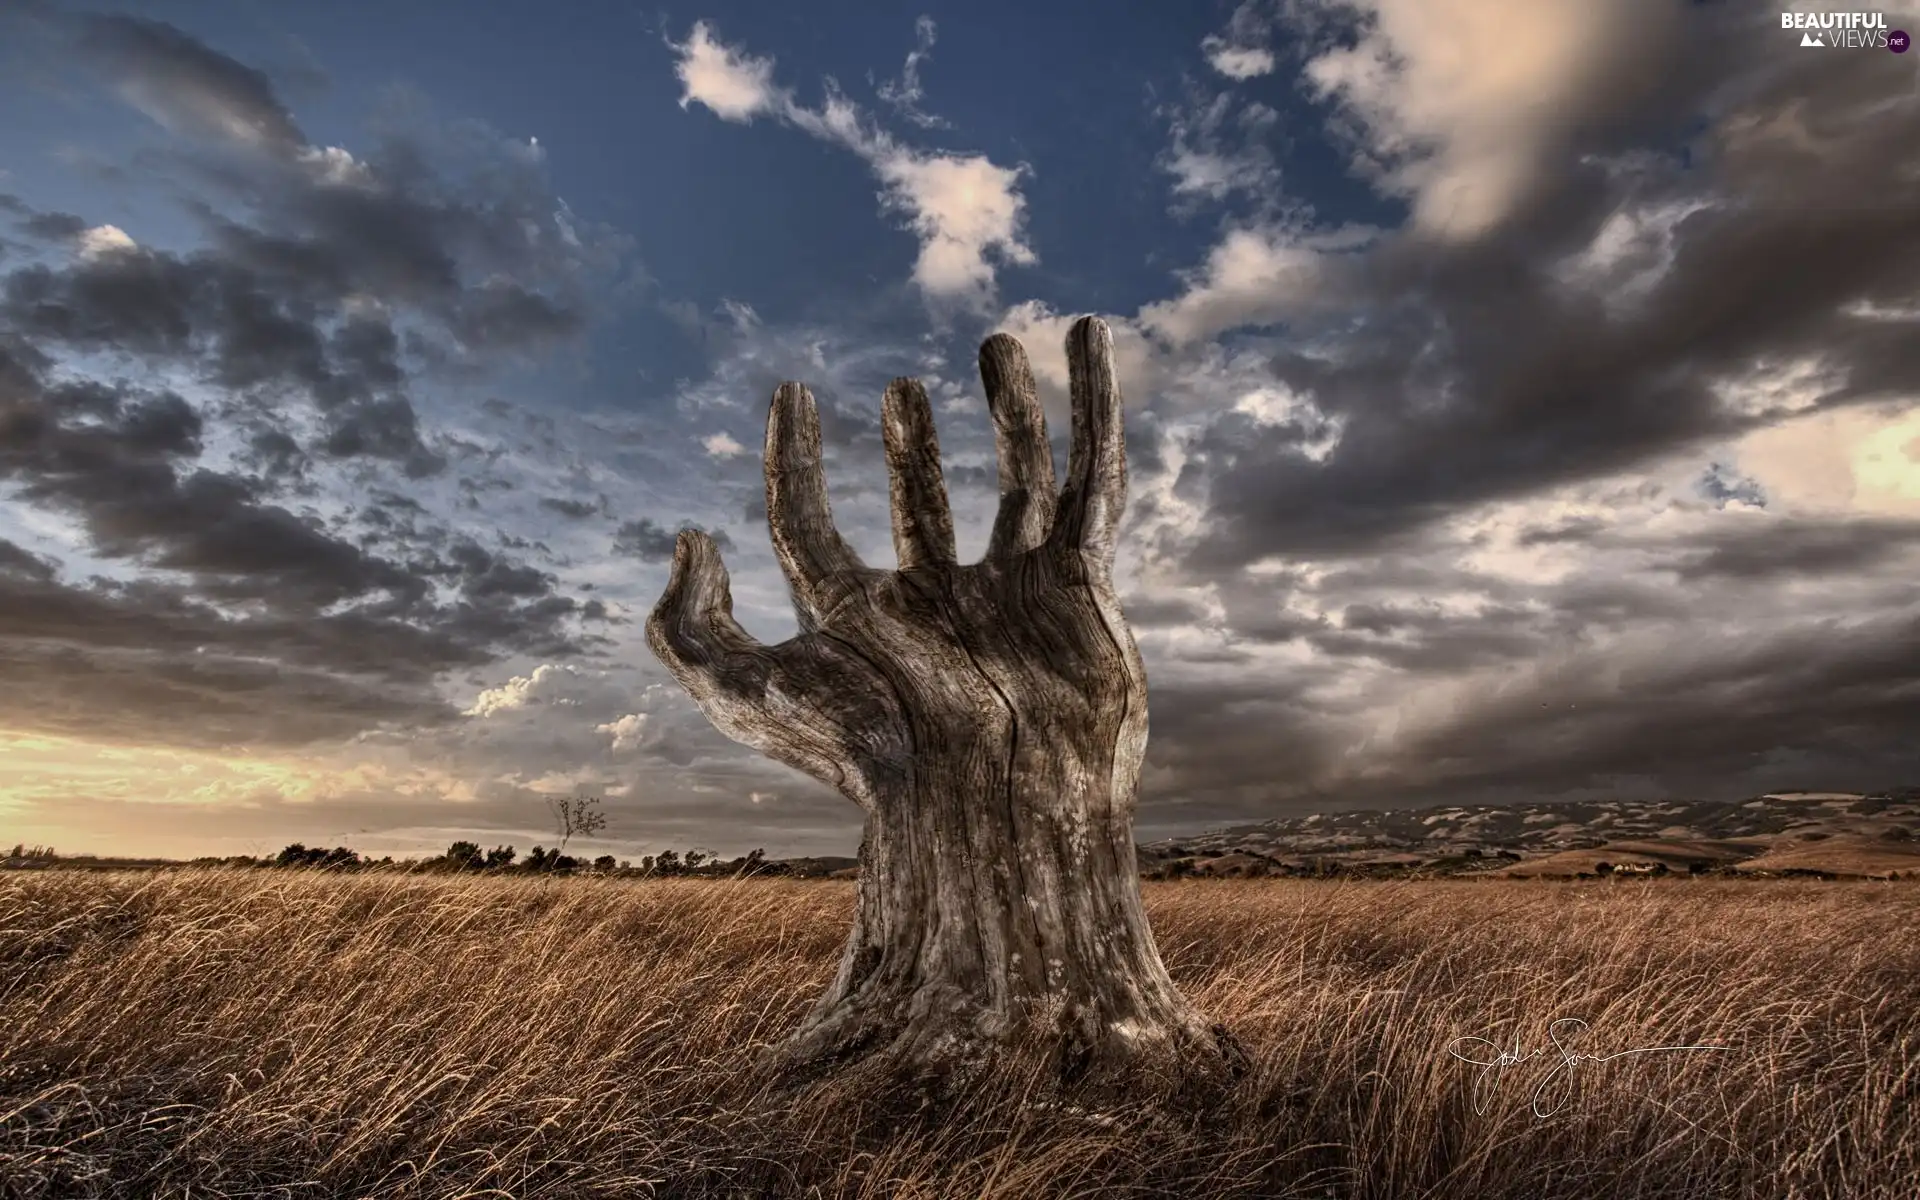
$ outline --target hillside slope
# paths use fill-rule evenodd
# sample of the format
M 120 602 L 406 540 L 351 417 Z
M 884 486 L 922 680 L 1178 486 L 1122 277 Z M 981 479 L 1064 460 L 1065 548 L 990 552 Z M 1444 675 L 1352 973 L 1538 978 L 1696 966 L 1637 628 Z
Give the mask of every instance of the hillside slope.
M 1266 821 L 1149 843 L 1140 847 L 1142 872 L 1149 874 L 1354 874 L 1377 875 L 1488 873 L 1551 876 L 1610 873 L 1680 874 L 1709 872 L 1830 875 L 1836 877 L 1920 877 L 1920 787 L 1901 787 L 1877 793 L 1783 792 L 1736 801 L 1624 800 L 1325 813 Z

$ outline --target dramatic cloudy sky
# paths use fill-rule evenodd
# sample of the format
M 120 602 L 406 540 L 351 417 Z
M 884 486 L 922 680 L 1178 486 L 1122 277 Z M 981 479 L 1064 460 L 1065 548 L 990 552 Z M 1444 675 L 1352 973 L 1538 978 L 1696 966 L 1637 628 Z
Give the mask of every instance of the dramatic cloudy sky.
M 640 630 L 683 524 L 721 537 L 742 622 L 770 641 L 795 628 L 767 541 L 758 449 L 772 387 L 804 379 L 822 400 L 836 515 L 868 562 L 891 562 L 877 409 L 888 378 L 917 374 L 934 396 L 964 557 L 982 550 L 995 499 L 991 441 L 973 351 L 996 328 L 1025 339 L 1056 419 L 1063 413 L 1065 329 L 1083 312 L 1113 324 L 1128 401 L 1133 498 L 1119 573 L 1152 681 L 1152 733 L 1140 812 L 1145 836 L 1321 807 L 1611 794 L 1732 796 L 1788 786 L 1868 788 L 1920 779 L 1920 54 L 1801 48 L 1773 5 L 1645 0 L 1291 0 L 1110 6 L 982 1 L 926 9 L 717 0 L 660 10 L 628 4 L 146 2 L 131 12 L 0 3 L 0 752 L 0 838 L 106 852 L 267 853 L 294 839 L 400 854 L 462 838 L 532 844 L 551 794 L 605 794 L 610 850 L 850 852 L 859 834 L 853 805 L 714 734 L 652 658 Z M 1898 0 L 1890 24 L 1920 31 L 1920 0 Z

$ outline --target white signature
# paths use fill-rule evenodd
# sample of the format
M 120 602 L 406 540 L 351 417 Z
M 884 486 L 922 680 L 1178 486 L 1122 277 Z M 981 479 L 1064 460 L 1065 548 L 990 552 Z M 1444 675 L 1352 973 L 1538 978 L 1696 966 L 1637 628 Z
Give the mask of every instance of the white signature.
M 1718 1051 L 1732 1048 L 1719 1045 L 1686 1045 L 1642 1047 L 1605 1054 L 1584 1053 L 1574 1049 L 1572 1044 L 1592 1031 L 1587 1022 L 1578 1018 L 1560 1018 L 1550 1023 L 1547 1034 L 1552 1047 L 1521 1051 L 1517 1032 L 1512 1050 L 1503 1049 L 1486 1037 L 1457 1037 L 1447 1050 L 1455 1058 L 1479 1067 L 1474 1080 L 1475 1114 L 1484 1114 L 1492 1092 L 1506 1070 L 1551 1052 L 1558 1054 L 1558 1061 L 1534 1089 L 1531 1106 L 1535 1117 L 1546 1118 L 1558 1111 L 1580 1063 L 1602 1062 L 1631 1055 L 1677 1051 Z M 1463 1043 L 1472 1048 L 1473 1056 L 1461 1051 Z

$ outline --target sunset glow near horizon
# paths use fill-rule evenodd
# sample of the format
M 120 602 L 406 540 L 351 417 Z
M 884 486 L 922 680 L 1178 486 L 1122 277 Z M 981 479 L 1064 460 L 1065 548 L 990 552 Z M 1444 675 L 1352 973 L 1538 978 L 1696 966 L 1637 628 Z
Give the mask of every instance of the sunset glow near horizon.
M 1655 0 L 1246 0 L 1101 16 L 1072 5 L 930 6 L 920 18 L 736 1 L 662 16 L 611 4 L 372 5 L 264 6 L 160 0 L 123 12 L 33 1 L 1 10 L 0 285 L 0 839 L 108 855 L 270 854 L 294 840 L 396 855 L 552 839 L 544 800 L 583 791 L 602 796 L 609 827 L 585 852 L 852 853 L 860 832 L 854 805 L 715 733 L 649 653 L 641 630 L 683 525 L 720 538 L 741 623 L 768 641 L 795 629 L 766 533 L 759 449 L 773 386 L 797 378 L 820 398 L 836 521 L 868 563 L 892 565 L 878 409 L 889 378 L 919 376 L 932 394 L 963 560 L 981 554 L 996 501 L 993 442 L 973 355 L 995 329 L 1024 340 L 1065 457 L 1065 330 L 1084 312 L 1109 321 L 1128 405 L 1131 496 L 1117 576 L 1149 670 L 1153 723 L 1137 824 L 1142 838 L 1330 808 L 1882 787 L 1920 781 L 1920 82 L 1920 56 L 1804 51 L 1776 10 Z M 1874 9 L 1920 28 L 1920 0 Z

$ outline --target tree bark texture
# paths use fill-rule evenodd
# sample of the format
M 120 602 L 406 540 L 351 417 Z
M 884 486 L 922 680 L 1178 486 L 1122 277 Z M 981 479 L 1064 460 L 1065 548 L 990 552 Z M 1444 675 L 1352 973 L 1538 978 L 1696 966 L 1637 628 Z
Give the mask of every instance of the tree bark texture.
M 806 387 L 784 383 L 772 397 L 765 452 L 769 530 L 799 617 L 800 634 L 776 646 L 759 644 L 732 619 L 727 573 L 711 538 L 695 530 L 679 535 L 670 582 L 646 627 L 654 651 L 720 731 L 832 786 L 866 811 L 855 924 L 833 984 L 780 1052 L 782 1062 L 803 1068 L 879 1059 L 924 1075 L 973 1068 L 1014 1046 L 1045 1048 L 1067 1082 L 1096 1070 L 1163 1062 L 1178 1070 L 1232 1071 L 1240 1055 L 1223 1028 L 1209 1025 L 1176 989 L 1160 958 L 1141 904 L 1132 825 L 1148 724 L 1145 671 L 1110 578 L 1127 482 L 1121 399 L 1107 326 L 1087 317 L 1067 337 L 1073 424 L 1068 480 L 1057 491 L 1045 422 L 1024 350 L 1004 333 L 983 344 L 979 362 L 998 443 L 1000 506 L 984 559 L 958 564 L 928 397 L 917 380 L 895 379 L 882 401 L 897 571 L 863 565 L 833 526 L 822 469 L 818 412 Z

